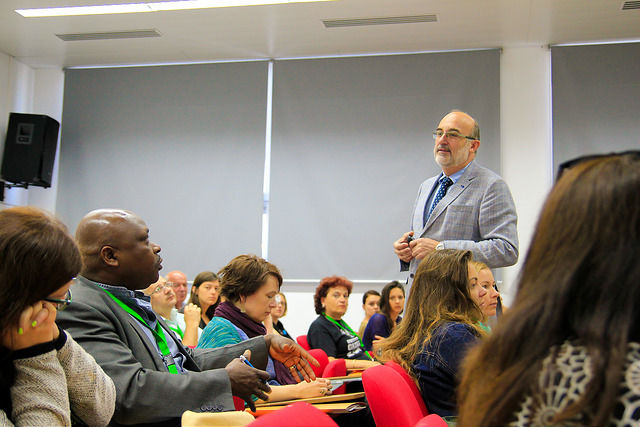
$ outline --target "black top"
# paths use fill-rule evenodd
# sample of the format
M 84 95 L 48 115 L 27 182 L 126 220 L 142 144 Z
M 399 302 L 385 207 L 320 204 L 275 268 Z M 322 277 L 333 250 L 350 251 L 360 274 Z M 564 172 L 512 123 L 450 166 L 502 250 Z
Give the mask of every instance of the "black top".
M 293 339 L 290 334 L 286 331 L 282 323 L 278 320 L 277 322 L 273 323 L 274 330 L 280 334 L 280 335 L 290 339 Z
M 359 337 L 348 330 L 345 323 L 342 319 L 340 322 L 345 328 L 340 328 L 328 320 L 324 315 L 320 315 L 310 326 L 307 336 L 308 342 L 311 348 L 319 348 L 325 351 L 328 357 L 351 359 L 370 360 L 360 342 Z

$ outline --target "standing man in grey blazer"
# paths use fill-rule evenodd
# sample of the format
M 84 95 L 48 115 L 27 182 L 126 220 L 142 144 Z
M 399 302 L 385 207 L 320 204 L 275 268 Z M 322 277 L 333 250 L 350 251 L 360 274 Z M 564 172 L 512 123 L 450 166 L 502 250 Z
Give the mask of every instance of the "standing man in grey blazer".
M 317 364 L 314 358 L 292 341 L 277 334 L 256 337 L 239 344 L 215 349 L 193 349 L 185 347 L 163 320 L 152 311 L 149 299 L 140 290 L 157 281 L 162 260 L 158 254 L 162 248 L 149 240 L 149 231 L 143 220 L 134 214 L 123 210 L 105 209 L 91 212 L 80 221 L 76 233 L 76 240 L 82 256 L 83 265 L 76 284 L 72 286 L 73 302 L 65 311 L 58 313 L 57 321 L 98 363 L 116 385 L 116 410 L 110 425 L 180 426 L 180 418 L 185 411 L 204 412 L 233 411 L 234 405 L 232 395 L 241 397 L 254 409 L 252 394 L 266 400 L 270 388 L 264 381 L 270 377 L 265 370 L 268 354 L 285 364 L 296 377 L 298 371 L 308 380 L 315 377 L 307 361 Z M 245 356 L 257 369 L 240 362 L 240 355 Z
M 518 256 L 517 216 L 514 203 L 508 186 L 500 176 L 473 161 L 480 144 L 480 133 L 478 123 L 466 113 L 454 110 L 443 118 L 434 133 L 435 142 L 434 153 L 435 159 L 442 169 L 442 173 L 423 182 L 418 192 L 411 223 L 411 230 L 394 242 L 394 250 L 400 260 L 402 271 L 409 270 L 408 289 L 412 284 L 414 275 L 420 262 L 428 253 L 445 248 L 451 249 L 472 250 L 475 260 L 484 262 L 491 268 L 503 267 L 516 264 Z

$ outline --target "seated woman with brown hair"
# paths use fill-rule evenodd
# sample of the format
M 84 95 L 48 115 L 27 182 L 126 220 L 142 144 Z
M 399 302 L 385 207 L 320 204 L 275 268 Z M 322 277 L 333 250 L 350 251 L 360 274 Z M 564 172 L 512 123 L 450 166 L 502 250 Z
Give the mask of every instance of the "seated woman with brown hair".
M 364 369 L 379 364 L 373 361 L 364 348 L 361 339 L 342 318 L 347 311 L 349 296 L 353 287 L 353 283 L 344 277 L 333 276 L 323 278 L 316 290 L 314 297 L 315 311 L 319 316 L 313 321 L 308 330 L 307 339 L 311 348 L 318 348 L 324 350 L 330 361 L 337 359 L 348 359 L 346 369 Z
M 204 329 L 214 315 L 217 306 L 220 300 L 220 283 L 218 275 L 210 271 L 205 271 L 200 273 L 195 277 L 190 294 L 189 304 L 194 304 L 200 308 L 200 313 L 201 319 L 199 325 L 199 329 Z
M 502 317 L 488 339 L 470 354 L 464 365 L 464 374 L 459 396 L 460 408 L 458 425 L 489 426 L 505 425 L 602 426 L 636 426 L 640 424 L 640 254 L 640 151 L 629 153 L 595 156 L 568 162 L 544 204 L 521 273 L 514 303 Z
M 405 317 L 399 326 L 383 344 L 381 360 L 392 360 L 404 367 L 417 381 L 428 411 L 442 416 L 451 416 L 456 414 L 456 389 L 460 380 L 459 365 L 466 351 L 485 333 L 478 323 L 484 317 L 472 294 L 476 293 L 477 274 L 472 264 L 472 255 L 470 251 L 462 251 L 445 249 L 429 253 L 420 263 L 409 295 Z
M 393 281 L 384 286 L 382 291 L 380 301 L 380 313 L 373 314 L 365 330 L 363 337 L 364 348 L 368 351 L 372 351 L 375 355 L 378 351 L 379 347 L 403 319 L 400 315 L 404 310 L 405 298 L 404 286 L 397 281 Z
M 270 315 L 271 311 L 276 305 L 275 298 L 279 293 L 283 281 L 281 273 L 276 266 L 254 255 L 240 255 L 231 260 L 219 273 L 221 288 L 221 295 L 226 300 L 217 306 L 214 316 L 203 331 L 198 343 L 198 348 L 215 348 L 237 343 L 261 335 L 267 335 L 267 330 L 263 323 Z M 267 370 L 271 376 L 271 391 L 268 401 L 278 401 L 302 398 L 320 397 L 330 392 L 332 382 L 319 378 L 314 381 L 297 383 L 292 374 L 281 362 L 269 358 Z
M 72 303 L 71 286 L 81 267 L 81 256 L 73 240 L 64 224 L 43 211 L 33 208 L 20 207 L 0 211 L 0 302 L 3 308 L 0 315 L 0 331 L 2 338 L 0 349 L 0 426 L 69 426 L 73 424 L 95 426 L 107 426 L 114 412 L 116 393 L 114 384 L 90 355 L 83 350 L 64 330 L 59 329 L 55 322 L 56 314 Z

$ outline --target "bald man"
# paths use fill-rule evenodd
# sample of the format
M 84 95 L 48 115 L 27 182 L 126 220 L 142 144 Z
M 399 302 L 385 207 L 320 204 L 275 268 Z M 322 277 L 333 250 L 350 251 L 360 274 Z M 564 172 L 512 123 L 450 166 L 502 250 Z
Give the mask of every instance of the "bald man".
M 314 376 L 307 360 L 318 363 L 292 341 L 274 334 L 248 340 L 240 344 L 216 349 L 190 349 L 185 347 L 161 318 L 153 313 L 148 298 L 140 291 L 158 280 L 162 260 L 159 255 L 161 248 L 149 240 L 149 231 L 143 220 L 134 214 L 123 210 L 105 209 L 88 213 L 77 226 L 76 239 L 83 259 L 83 267 L 73 288 L 73 303 L 64 311 L 58 313 L 57 321 L 100 365 L 116 384 L 116 409 L 111 425 L 135 425 L 180 426 L 180 418 L 185 411 L 214 412 L 235 410 L 231 394 L 241 397 L 253 408 L 251 393 L 265 400 L 270 389 L 263 381 L 270 377 L 264 369 L 267 363 L 267 353 L 284 363 L 295 375 L 296 367 L 307 379 Z M 241 362 L 239 357 L 244 354 L 258 370 Z
M 186 274 L 181 271 L 175 270 L 167 273 L 167 281 L 170 282 L 176 297 L 175 308 L 182 312 L 183 312 L 188 291 L 188 283 Z
M 442 170 L 440 174 L 423 182 L 418 192 L 411 223 L 411 229 L 394 243 L 394 250 L 400 260 L 402 271 L 409 270 L 407 295 L 409 294 L 414 275 L 421 260 L 434 250 L 447 249 L 472 250 L 475 261 L 482 261 L 492 268 L 514 265 L 518 258 L 517 213 L 509 188 L 502 178 L 493 172 L 477 164 L 474 160 L 480 145 L 480 129 L 475 119 L 463 112 L 454 110 L 441 120 L 434 134 L 435 141 L 434 156 Z

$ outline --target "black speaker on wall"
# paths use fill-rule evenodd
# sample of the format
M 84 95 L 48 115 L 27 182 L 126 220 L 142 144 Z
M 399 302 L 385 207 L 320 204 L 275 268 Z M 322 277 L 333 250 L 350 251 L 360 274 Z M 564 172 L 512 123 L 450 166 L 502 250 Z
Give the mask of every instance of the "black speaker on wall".
M 60 125 L 56 120 L 46 115 L 14 113 L 10 113 L 3 155 L 1 174 L 4 181 L 20 185 L 31 185 L 45 187 L 51 187 L 52 176 Z

